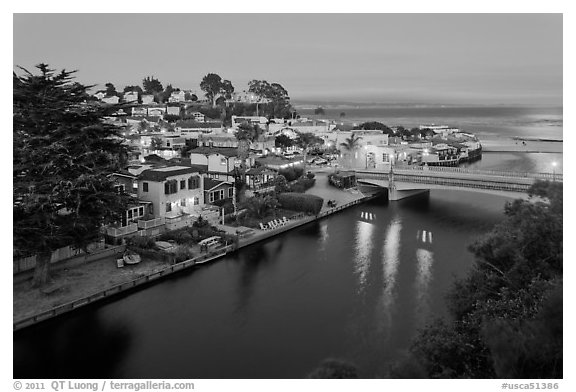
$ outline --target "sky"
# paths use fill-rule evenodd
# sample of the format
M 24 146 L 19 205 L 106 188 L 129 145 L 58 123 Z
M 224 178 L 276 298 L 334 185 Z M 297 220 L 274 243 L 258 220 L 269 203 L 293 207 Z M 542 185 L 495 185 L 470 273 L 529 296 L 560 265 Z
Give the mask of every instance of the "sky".
M 153 75 L 163 83 L 200 92 L 199 83 L 206 73 L 216 73 L 232 82 L 236 91 L 246 90 L 251 79 L 261 79 L 282 84 L 287 89 L 293 101 L 317 101 L 509 104 L 562 104 L 562 38 L 563 14 L 13 14 L 13 65 L 31 69 L 42 61 L 57 69 L 78 69 L 77 78 L 81 83 L 102 85 L 111 81 L 119 91 L 126 85 L 141 84 L 143 77 Z

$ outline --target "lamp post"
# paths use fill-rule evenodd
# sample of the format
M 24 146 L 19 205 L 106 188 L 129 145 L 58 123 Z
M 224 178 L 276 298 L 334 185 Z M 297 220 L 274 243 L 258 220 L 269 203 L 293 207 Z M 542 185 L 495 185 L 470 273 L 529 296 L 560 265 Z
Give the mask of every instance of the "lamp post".
M 555 161 L 553 162 L 552 162 L 553 178 L 553 182 L 555 182 L 555 171 L 557 164 L 557 162 Z

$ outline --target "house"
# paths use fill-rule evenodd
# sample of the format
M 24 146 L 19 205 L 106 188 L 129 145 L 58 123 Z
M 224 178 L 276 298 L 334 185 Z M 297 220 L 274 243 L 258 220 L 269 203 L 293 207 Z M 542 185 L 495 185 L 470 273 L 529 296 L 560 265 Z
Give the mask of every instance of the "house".
M 182 90 L 178 90 L 172 92 L 168 100 L 168 102 L 184 102 L 185 100 L 185 92 Z
M 275 170 L 280 170 L 290 168 L 288 167 L 302 166 L 304 161 L 302 155 L 297 155 L 292 158 L 288 158 L 281 156 L 268 155 L 263 157 L 257 158 L 256 161 L 262 166 Z
M 143 94 L 141 97 L 142 104 L 147 105 L 154 104 L 154 95 L 150 94 Z
M 205 120 L 205 115 L 200 112 L 196 111 L 195 112 L 189 113 L 188 116 L 192 116 L 194 120 L 194 121 L 199 122 L 204 122 Z
M 125 102 L 138 102 L 138 92 L 134 91 L 131 91 L 124 93 L 124 97 L 123 97 Z
M 209 134 L 199 134 L 197 139 L 197 143 L 199 147 L 214 147 L 237 148 L 238 146 L 238 140 L 234 134 L 226 133 L 211 133 Z
M 120 98 L 117 96 L 110 96 L 102 98 L 102 101 L 108 104 L 118 104 Z
M 234 179 L 235 168 L 240 166 L 241 161 L 238 157 L 236 148 L 221 148 L 199 147 L 190 151 L 190 160 L 191 164 L 208 166 L 208 177 L 212 179 L 216 179 L 224 181 L 233 181 Z M 248 168 L 254 165 L 254 155 L 250 154 L 245 163 Z
M 97 98 L 98 100 L 102 100 L 105 96 L 106 98 L 106 92 L 103 90 L 98 90 L 93 96 Z
M 133 106 L 131 109 L 131 115 L 134 116 L 147 116 L 148 112 L 148 111 L 147 107 L 143 106 Z
M 214 123 L 210 123 L 198 122 L 190 120 L 181 120 L 176 122 L 174 128 L 176 132 L 180 132 L 182 134 L 212 133 L 218 133 L 223 131 L 222 122 Z M 194 134 L 195 138 L 198 136 Z
M 174 106 L 168 105 L 165 113 L 169 115 L 180 116 L 180 112 L 181 110 L 180 106 Z
M 160 105 L 156 105 L 158 106 L 152 106 L 148 107 L 148 116 L 163 116 L 167 111 L 166 106 Z
M 277 175 L 277 171 L 268 168 L 263 166 L 259 166 L 248 169 L 245 174 L 245 178 L 248 189 L 258 192 L 266 192 L 274 190 L 274 181 Z
M 221 200 L 232 199 L 234 196 L 234 186 L 233 182 L 230 182 L 212 179 L 206 178 L 204 181 L 204 200 L 208 203 L 213 204 Z
M 203 182 L 203 178 L 196 168 L 183 166 L 167 166 L 158 168 L 144 170 L 138 177 L 138 198 L 143 201 L 147 201 L 151 203 L 154 218 L 165 217 L 163 218 L 172 219 L 182 217 L 183 215 L 200 216 L 204 203 Z
M 268 122 L 268 120 L 266 117 L 258 116 L 234 116 L 234 114 L 231 118 L 232 128 L 237 129 L 241 124 L 246 123 L 253 125 L 258 125 L 260 128 L 265 129 Z

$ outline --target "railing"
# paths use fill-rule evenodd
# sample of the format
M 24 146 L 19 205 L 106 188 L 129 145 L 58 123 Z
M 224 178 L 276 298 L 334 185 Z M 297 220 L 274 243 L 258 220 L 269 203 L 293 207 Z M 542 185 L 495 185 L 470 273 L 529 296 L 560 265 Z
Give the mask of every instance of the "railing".
M 531 185 L 532 184 L 523 184 L 509 183 L 501 181 L 495 181 L 456 179 L 442 178 L 426 176 L 409 176 L 394 174 L 394 181 L 429 184 L 430 185 L 455 186 L 459 187 L 492 190 L 519 192 L 526 192 Z
M 144 229 L 153 228 L 165 224 L 165 219 L 164 217 L 160 217 L 150 220 L 140 220 L 136 223 L 138 223 L 138 228 L 140 229 Z
M 408 166 L 402 165 L 402 168 L 393 167 L 393 174 L 405 174 L 401 172 L 417 173 L 430 172 L 447 173 L 462 174 L 470 176 L 492 176 L 514 178 L 526 178 L 544 180 L 563 181 L 563 175 L 556 173 L 541 173 L 519 172 L 515 172 L 488 170 L 473 170 L 462 168 L 431 166 Z M 357 175 L 366 176 L 370 176 L 370 178 L 376 178 L 389 175 L 389 172 L 377 171 L 356 170 Z
M 106 230 L 106 234 L 107 234 L 113 237 L 117 237 L 129 234 L 134 233 L 139 230 L 138 229 L 138 225 L 136 223 L 132 223 L 128 225 L 127 226 L 118 228 L 112 227 L 107 227 Z

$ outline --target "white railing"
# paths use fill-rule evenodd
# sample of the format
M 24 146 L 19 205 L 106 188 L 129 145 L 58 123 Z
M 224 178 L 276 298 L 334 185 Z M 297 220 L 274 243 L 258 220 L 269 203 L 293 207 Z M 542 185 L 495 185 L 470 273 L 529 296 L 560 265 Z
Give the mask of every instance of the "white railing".
M 138 226 L 136 223 L 132 223 L 128 225 L 127 226 L 118 228 L 112 227 L 107 227 L 106 229 L 106 233 L 111 236 L 116 237 L 117 237 L 133 233 L 137 231 L 138 231 Z
M 164 217 L 161 217 L 150 220 L 139 220 L 138 223 L 138 228 L 140 229 L 144 229 L 153 228 L 165 224 L 165 219 Z
M 562 182 L 563 180 L 563 175 L 556 173 L 541 173 L 519 172 L 500 171 L 490 170 L 472 170 L 464 168 L 452 167 L 430 166 L 408 166 L 402 165 L 402 167 L 393 167 L 394 174 L 402 173 L 403 174 L 408 173 L 416 175 L 426 175 L 426 172 L 453 173 L 458 174 L 464 174 L 463 178 L 475 176 L 493 176 L 509 178 L 526 178 L 557 181 Z M 357 174 L 362 175 L 374 176 L 375 175 L 386 176 L 390 173 L 386 171 L 355 170 Z

